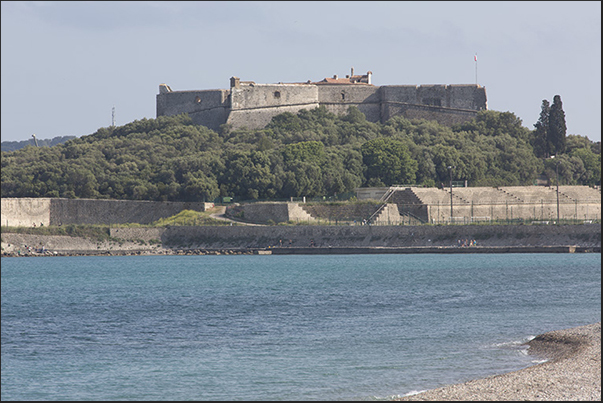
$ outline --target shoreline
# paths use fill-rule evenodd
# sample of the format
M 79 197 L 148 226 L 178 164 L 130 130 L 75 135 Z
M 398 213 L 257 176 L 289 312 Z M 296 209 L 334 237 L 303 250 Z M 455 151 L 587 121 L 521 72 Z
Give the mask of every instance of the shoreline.
M 394 399 L 398 401 L 469 400 L 473 401 L 492 400 L 576 400 L 601 401 L 601 322 L 568 329 L 548 332 L 540 335 L 525 344 L 530 347 L 527 353 L 549 359 L 548 361 L 516 371 L 446 386 Z
M 122 249 L 72 250 L 31 249 L 26 247 L 18 250 L 3 251 L 1 257 L 37 257 L 60 256 L 125 256 L 144 255 L 148 256 L 157 255 L 302 255 L 349 254 L 471 254 L 508 253 L 601 253 L 600 246 L 590 247 L 571 245 L 550 245 L 548 246 L 498 246 L 484 247 L 480 246 L 462 247 L 430 246 L 414 247 L 285 247 L 263 248 L 166 248 L 162 247 L 154 248 L 143 248 L 131 247 Z

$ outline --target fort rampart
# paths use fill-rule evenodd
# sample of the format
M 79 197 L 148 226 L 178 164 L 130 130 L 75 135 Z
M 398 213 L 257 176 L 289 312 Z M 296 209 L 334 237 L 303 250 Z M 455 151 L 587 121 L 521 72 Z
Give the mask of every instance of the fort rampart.
M 159 219 L 169 217 L 187 209 L 198 211 L 203 211 L 213 203 L 193 202 L 164 202 L 117 200 L 46 198 L 1 198 L 1 226 L 25 226 L 81 224 L 117 224 L 132 223 L 149 224 Z
M 478 187 L 456 188 L 452 190 L 452 197 L 449 189 L 407 187 L 357 188 L 357 198 L 364 203 L 315 203 L 267 202 L 245 204 L 227 209 L 227 214 L 254 223 L 279 223 L 283 222 L 312 224 L 317 221 L 333 223 L 344 222 L 367 222 L 373 225 L 413 225 L 422 223 L 435 224 L 469 224 L 477 222 L 506 221 L 524 221 L 529 223 L 536 221 L 543 224 L 556 222 L 558 217 L 560 220 L 589 221 L 601 219 L 601 191 L 587 186 L 560 186 L 558 194 L 555 187 L 533 186 L 509 186 L 507 187 Z M 388 194 L 386 200 L 378 201 Z
M 454 188 L 451 194 L 449 189 L 411 187 L 357 188 L 357 197 L 360 203 L 318 203 L 270 202 L 246 203 L 229 207 L 227 212 L 231 217 L 253 223 L 266 224 L 287 222 L 304 224 L 324 223 L 367 222 L 373 225 L 413 225 L 421 223 L 436 224 L 468 224 L 476 222 L 503 221 L 524 221 L 528 223 L 535 221 L 544 224 L 554 222 L 558 219 L 590 222 L 601 219 L 601 190 L 585 186 L 559 186 L 559 193 L 555 187 L 537 186 L 509 186 L 505 187 L 476 187 Z M 205 211 L 213 203 L 193 202 L 163 202 L 115 200 L 42 198 L 2 198 L 1 225 L 7 226 L 59 225 L 64 224 L 119 224 L 132 223 L 149 224 L 162 218 L 173 216 L 183 210 Z M 382 197 L 387 196 L 386 200 L 379 201 Z
M 435 224 L 452 222 L 458 224 L 498 220 L 556 221 L 558 217 L 562 220 L 601 220 L 601 190 L 585 186 L 559 186 L 559 192 L 556 187 L 540 186 L 502 186 L 500 187 L 460 187 L 451 189 L 425 188 L 418 187 L 362 188 L 357 189 L 357 196 L 359 200 L 381 199 L 389 190 L 391 193 L 386 202 L 397 205 L 400 215 L 415 217 L 425 223 Z

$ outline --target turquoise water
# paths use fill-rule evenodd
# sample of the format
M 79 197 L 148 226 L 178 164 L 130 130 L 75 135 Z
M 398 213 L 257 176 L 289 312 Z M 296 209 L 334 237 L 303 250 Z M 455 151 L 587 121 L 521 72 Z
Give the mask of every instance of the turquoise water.
M 601 315 L 601 254 L 535 254 L 435 255 L 167 256 L 2 258 L 1 359 L 1 398 L 9 400 L 378 400 L 531 366 L 535 359 L 519 344 L 542 332 L 599 322 Z

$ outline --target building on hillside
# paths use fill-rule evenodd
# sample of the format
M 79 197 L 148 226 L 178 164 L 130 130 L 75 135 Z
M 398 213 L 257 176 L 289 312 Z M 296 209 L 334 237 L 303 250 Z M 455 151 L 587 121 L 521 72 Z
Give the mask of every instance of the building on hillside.
M 271 121 L 272 117 L 285 112 L 296 113 L 303 109 L 312 109 L 323 106 L 335 114 L 345 114 L 350 106 L 356 106 L 366 117 L 368 121 L 382 123 L 395 116 L 401 115 L 407 118 L 421 118 L 435 121 L 448 126 L 473 119 L 479 110 L 487 110 L 486 88 L 476 84 L 434 85 L 396 85 L 376 86 L 372 84 L 372 71 L 362 75 L 355 75 L 352 67 L 351 74 L 341 77 L 337 75 L 314 82 L 310 81 L 295 83 L 259 84 L 252 81 L 242 81 L 237 77 L 230 77 L 230 89 L 174 91 L 166 84 L 161 84 L 156 99 L 156 116 L 170 116 L 186 113 L 192 118 L 193 122 L 217 131 L 224 124 L 229 124 L 235 127 L 262 128 Z

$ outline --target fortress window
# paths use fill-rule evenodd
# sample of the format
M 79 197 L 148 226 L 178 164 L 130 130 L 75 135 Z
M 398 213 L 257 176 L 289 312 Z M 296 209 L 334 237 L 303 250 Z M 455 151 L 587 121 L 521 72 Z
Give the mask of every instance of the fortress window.
M 342 100 L 345 100 L 345 92 L 342 92 L 341 94 Z
M 201 103 L 201 98 L 198 96 L 196 96 L 195 101 L 195 103 Z
M 280 92 L 279 91 L 275 91 L 273 95 L 274 95 L 275 98 L 280 98 L 281 96 Z

